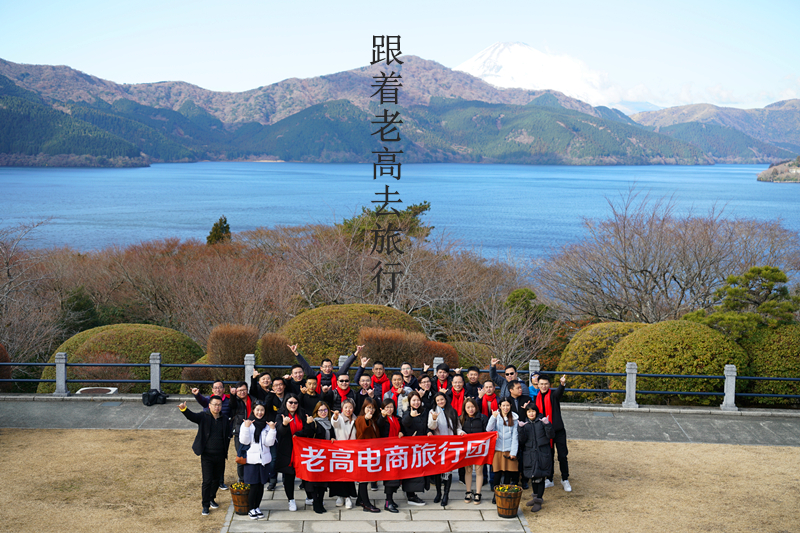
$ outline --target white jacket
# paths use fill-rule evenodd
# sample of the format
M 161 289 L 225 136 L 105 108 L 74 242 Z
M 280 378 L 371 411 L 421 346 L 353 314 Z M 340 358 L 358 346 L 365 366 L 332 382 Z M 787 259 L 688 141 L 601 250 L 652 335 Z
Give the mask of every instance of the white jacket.
M 349 423 L 344 416 L 340 413 L 337 419 L 331 419 L 331 423 L 333 428 L 336 440 L 355 440 L 356 438 L 355 422 L 357 417 L 354 415 Z
M 441 407 L 436 406 L 436 407 L 430 410 L 428 416 L 428 428 L 436 435 L 463 435 L 465 434 L 461 427 L 460 421 L 457 417 L 456 422 L 455 434 L 452 432 L 448 426 L 446 417 L 444 411 Z M 437 419 L 433 420 L 433 413 L 437 413 Z
M 243 421 L 239 431 L 239 440 L 242 445 L 251 445 L 246 454 L 247 464 L 259 464 L 266 465 L 273 461 L 270 452 L 270 447 L 275 444 L 277 434 L 276 430 L 268 425 L 263 430 L 258 444 L 254 441 L 255 429 L 255 425 L 250 424 L 250 427 L 246 427 Z

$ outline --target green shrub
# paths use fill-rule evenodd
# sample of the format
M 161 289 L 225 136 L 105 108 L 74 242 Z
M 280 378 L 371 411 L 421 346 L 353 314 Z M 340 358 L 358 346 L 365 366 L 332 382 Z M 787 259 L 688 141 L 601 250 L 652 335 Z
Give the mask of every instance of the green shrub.
M 354 353 L 361 327 L 371 327 L 393 329 L 401 329 L 412 332 L 423 332 L 421 326 L 411 317 L 405 313 L 385 306 L 362 304 L 349 304 L 345 305 L 331 305 L 303 312 L 285 324 L 278 332 L 288 338 L 292 344 L 298 344 L 301 352 L 312 365 L 318 365 L 326 356 L 335 362 L 339 355 Z
M 66 341 L 56 349 L 49 362 L 55 362 L 55 353 L 66 351 L 69 363 L 88 363 L 108 361 L 131 363 L 149 363 L 150 353 L 160 353 L 163 364 L 190 364 L 204 355 L 202 349 L 187 336 L 174 330 L 158 326 L 139 324 L 117 324 L 95 328 L 79 333 Z M 105 372 L 113 377 L 130 374 L 135 379 L 150 379 L 150 367 L 134 367 L 117 369 L 110 368 Z M 67 366 L 67 379 L 78 379 L 81 375 L 87 379 L 91 375 L 97 375 L 98 371 L 91 372 L 91 367 L 71 367 Z M 162 380 L 180 380 L 182 368 L 162 368 L 161 375 Z M 40 383 L 37 393 L 51 393 L 55 391 L 55 383 Z M 129 392 L 142 392 L 150 389 L 149 383 L 134 384 Z M 55 367 L 46 367 L 41 379 L 55 379 Z M 178 384 L 164 384 L 161 389 L 169 393 L 176 393 L 180 390 Z M 73 392 L 85 386 L 98 385 L 89 383 L 68 383 L 68 389 Z
M 642 323 L 606 322 L 587 326 L 580 330 L 567 345 L 564 350 L 557 368 L 557 373 L 566 372 L 605 372 L 609 356 L 619 341 L 632 332 L 646 326 Z M 599 389 L 608 388 L 609 384 L 609 378 L 600 376 L 569 376 L 569 388 Z M 576 393 L 575 396 L 583 400 L 594 401 L 601 401 L 607 393 Z
M 291 344 L 289 339 L 283 335 L 276 333 L 265 333 L 259 340 L 257 344 L 255 353 L 257 365 L 286 365 L 291 366 L 298 361 L 288 346 Z M 298 351 L 305 356 L 305 351 L 302 346 L 298 346 Z M 278 375 L 274 370 L 268 373 Z M 280 371 L 280 375 L 287 373 L 284 371 Z M 338 361 L 333 361 L 335 367 Z
M 639 374 L 714 375 L 723 375 L 725 364 L 734 364 L 739 369 L 747 369 L 749 357 L 744 350 L 721 333 L 703 325 L 687 321 L 666 321 L 646 326 L 631 333 L 619 342 L 608 359 L 606 372 L 623 373 L 627 362 L 637 362 Z M 724 392 L 724 379 L 651 378 L 637 378 L 637 390 L 660 391 Z M 721 397 L 674 395 L 637 395 L 637 402 L 642 403 L 686 403 L 690 402 L 706 405 L 721 404 Z M 610 379 L 610 388 L 625 389 L 625 377 L 615 377 Z M 739 381 L 736 389 L 743 391 L 746 386 L 745 382 Z M 622 400 L 618 394 L 612 398 L 616 401 Z
M 207 342 L 207 351 L 209 364 L 220 365 L 243 365 L 245 355 L 254 354 L 259 337 L 258 331 L 254 326 L 248 325 L 222 324 L 215 327 L 209 335 Z M 219 379 L 226 381 L 239 381 L 244 379 L 244 370 L 236 368 L 217 369 L 216 373 Z
M 595 320 L 582 320 L 578 321 L 557 321 L 554 325 L 554 334 L 546 347 L 534 357 L 540 361 L 540 370 L 548 372 L 552 372 L 557 369 L 564 351 L 572 338 L 583 328 L 595 322 Z
M 740 343 L 751 357 L 750 375 L 757 377 L 773 377 L 800 378 L 800 324 L 778 326 L 778 329 L 763 328 Z M 796 395 L 800 394 L 800 382 L 762 381 L 752 381 L 752 392 L 759 394 L 787 394 Z M 800 403 L 799 399 L 763 398 L 752 398 L 755 402 L 763 404 L 781 404 Z M 742 370 L 737 368 L 737 375 L 746 375 Z
M 365 327 L 360 330 L 357 343 L 364 346 L 361 356 L 370 358 L 371 362 L 380 361 L 387 367 L 398 367 L 404 362 L 410 362 L 414 368 L 421 367 L 424 362 L 430 364 L 433 358 L 424 361 L 423 347 L 427 339 L 423 333 L 411 332 L 401 329 L 388 329 Z
M 0 379 L 11 379 L 12 373 L 12 366 L 0 366 Z M 0 343 L 0 363 L 6 363 L 10 362 L 10 358 L 8 353 L 4 346 Z M 13 384 L 10 382 L 0 382 L 0 392 L 9 392 L 12 388 Z

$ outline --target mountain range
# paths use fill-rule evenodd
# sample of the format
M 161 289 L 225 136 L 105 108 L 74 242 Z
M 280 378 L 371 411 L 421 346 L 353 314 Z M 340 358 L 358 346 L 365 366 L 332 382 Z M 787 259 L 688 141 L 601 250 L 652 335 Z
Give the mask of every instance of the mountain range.
M 214 92 L 186 83 L 117 84 L 62 66 L 16 64 L 0 59 L 0 164 L 49 164 L 47 157 L 69 154 L 90 158 L 97 164 L 146 164 L 150 161 L 230 160 L 264 158 L 298 161 L 373 162 L 373 152 L 382 147 L 371 133 L 374 116 L 383 108 L 377 105 L 373 77 L 387 68 L 376 65 L 309 79 L 290 79 L 241 93 Z M 670 120 L 663 109 L 629 117 L 619 110 L 601 106 L 596 107 L 553 90 L 500 89 L 476 77 L 415 56 L 404 56 L 404 64 L 391 66 L 402 82 L 397 106 L 388 106 L 401 115 L 403 162 L 478 162 L 532 164 L 704 164 L 716 162 L 769 163 L 791 158 L 800 151 L 797 101 L 782 102 L 760 110 L 749 110 L 737 120 Z

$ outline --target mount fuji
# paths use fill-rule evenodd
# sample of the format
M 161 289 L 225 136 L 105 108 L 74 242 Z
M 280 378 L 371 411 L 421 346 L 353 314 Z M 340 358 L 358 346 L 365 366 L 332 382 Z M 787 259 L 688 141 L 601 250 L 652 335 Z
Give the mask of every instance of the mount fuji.
M 497 42 L 453 69 L 468 73 L 500 88 L 519 88 L 533 90 L 553 89 L 586 102 L 594 106 L 604 105 L 618 108 L 627 114 L 662 109 L 647 102 L 629 101 L 623 98 L 623 91 L 609 82 L 606 73 L 593 70 L 580 60 L 566 55 L 555 55 L 543 52 L 524 43 L 502 43 Z

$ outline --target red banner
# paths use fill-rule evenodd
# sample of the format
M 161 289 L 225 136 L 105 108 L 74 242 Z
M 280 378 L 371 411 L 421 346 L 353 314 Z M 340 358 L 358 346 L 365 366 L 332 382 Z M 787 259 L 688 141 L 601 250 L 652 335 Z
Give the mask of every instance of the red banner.
M 293 437 L 293 452 L 292 461 L 299 479 L 315 482 L 350 481 L 362 482 L 412 478 L 449 472 L 467 465 L 491 464 L 493 458 L 497 432 L 487 432 L 458 436 L 409 437 L 338 441 Z

